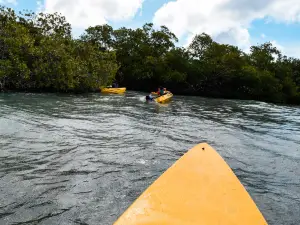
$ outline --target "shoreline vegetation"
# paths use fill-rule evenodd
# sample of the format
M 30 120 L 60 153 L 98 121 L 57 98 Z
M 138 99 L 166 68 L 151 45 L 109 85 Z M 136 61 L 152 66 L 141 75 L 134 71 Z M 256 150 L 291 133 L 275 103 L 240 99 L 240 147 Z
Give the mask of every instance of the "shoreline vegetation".
M 87 28 L 81 36 L 77 38 L 72 37 L 72 27 L 61 14 L 56 14 L 33 13 L 29 11 L 17 13 L 12 9 L 0 6 L 0 91 L 57 92 L 72 92 L 79 93 L 96 91 L 102 86 L 110 85 L 116 79 L 120 85 L 132 90 L 150 92 L 163 85 L 175 94 L 223 98 L 244 99 L 287 104 L 300 104 L 300 60 L 283 55 L 278 49 L 269 42 L 256 46 L 252 46 L 249 53 L 245 53 L 237 47 L 214 42 L 210 36 L 204 33 L 195 36 L 190 45 L 186 48 L 174 46 L 178 39 L 167 27 L 163 26 L 156 30 L 151 22 L 146 24 L 141 28 L 133 29 L 123 27 L 115 30 L 109 25 L 96 26 Z

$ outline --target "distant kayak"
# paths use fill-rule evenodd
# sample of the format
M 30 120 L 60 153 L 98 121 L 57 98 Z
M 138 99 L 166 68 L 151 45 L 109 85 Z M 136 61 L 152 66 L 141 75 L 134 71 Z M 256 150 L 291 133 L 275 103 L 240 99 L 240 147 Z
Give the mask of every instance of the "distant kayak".
M 172 166 L 144 192 L 122 216 L 115 223 L 115 225 L 216 225 L 267 225 L 266 221 L 254 202 L 251 197 L 227 164 L 217 152 L 207 144 L 200 144 L 192 149 L 187 153 Z
M 122 94 L 126 92 L 126 88 L 101 88 L 101 92 L 104 93 L 121 94 Z
M 172 99 L 173 95 L 171 92 L 167 92 L 167 93 L 161 96 L 154 99 L 155 102 L 163 104 L 168 102 Z

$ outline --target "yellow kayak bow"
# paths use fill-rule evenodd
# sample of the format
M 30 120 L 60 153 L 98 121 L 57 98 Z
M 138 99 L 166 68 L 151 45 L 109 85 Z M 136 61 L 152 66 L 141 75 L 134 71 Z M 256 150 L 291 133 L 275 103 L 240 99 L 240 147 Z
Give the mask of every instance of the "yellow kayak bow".
M 213 148 L 206 144 L 200 144 L 192 149 L 187 153 L 172 166 L 142 194 L 124 214 L 117 221 L 114 225 L 266 225 L 267 223 L 251 197 L 227 164 L 217 152 Z

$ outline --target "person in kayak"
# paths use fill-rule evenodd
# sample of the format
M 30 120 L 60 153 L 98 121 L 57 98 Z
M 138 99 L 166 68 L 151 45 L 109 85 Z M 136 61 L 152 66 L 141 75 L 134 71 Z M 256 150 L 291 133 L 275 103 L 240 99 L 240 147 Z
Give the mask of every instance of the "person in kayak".
M 112 85 L 112 88 L 118 88 L 118 85 L 116 81 L 114 81 Z
M 153 101 L 154 98 L 153 98 L 151 94 L 150 93 L 147 97 L 146 95 L 146 101 Z
M 158 89 L 158 93 L 157 91 L 158 96 L 163 96 L 165 93 L 166 88 L 161 87 L 159 88 Z
M 159 97 L 160 94 L 160 89 L 159 87 L 157 92 L 156 92 Z

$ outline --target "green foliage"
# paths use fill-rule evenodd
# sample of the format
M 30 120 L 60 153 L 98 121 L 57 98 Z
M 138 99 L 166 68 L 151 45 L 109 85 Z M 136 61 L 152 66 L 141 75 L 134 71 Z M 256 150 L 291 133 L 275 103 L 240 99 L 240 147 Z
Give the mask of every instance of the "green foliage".
M 57 14 L 48 14 L 20 13 L 17 16 L 13 10 L 2 7 L 0 9 L 0 21 L 1 27 L 0 34 L 0 89 L 33 90 L 37 90 L 67 92 L 71 91 L 82 92 L 95 90 L 102 86 L 110 84 L 115 77 L 119 67 L 116 59 L 116 55 L 114 51 L 99 51 L 98 44 L 87 41 L 72 39 L 71 34 L 71 28 L 70 24 L 66 22 L 65 18 Z
M 269 42 L 258 46 L 252 46 L 248 55 L 236 47 L 217 43 L 208 35 L 204 33 L 196 36 L 187 48 L 176 48 L 177 37 L 164 25 L 157 29 L 150 23 L 145 24 L 142 28 L 132 29 L 123 27 L 115 30 L 109 25 L 90 27 L 77 39 L 72 38 L 71 26 L 64 17 L 58 14 L 37 14 L 30 12 L 17 14 L 11 9 L 0 7 L 0 89 L 47 90 L 63 92 L 74 91 L 90 91 L 109 84 L 115 80 L 129 89 L 148 91 L 153 90 L 162 85 L 175 93 L 199 95 L 205 96 L 247 99 L 284 103 L 300 104 L 300 60 L 286 57 Z

